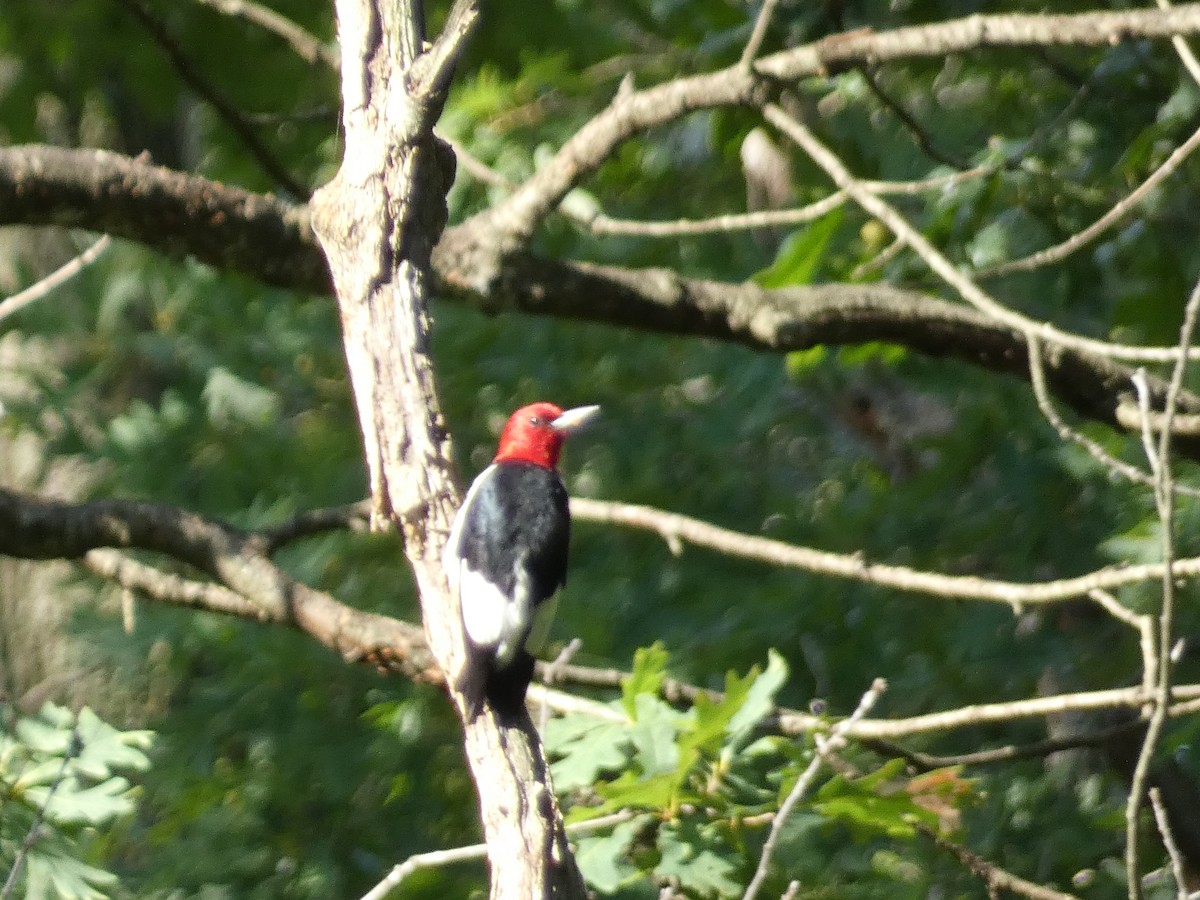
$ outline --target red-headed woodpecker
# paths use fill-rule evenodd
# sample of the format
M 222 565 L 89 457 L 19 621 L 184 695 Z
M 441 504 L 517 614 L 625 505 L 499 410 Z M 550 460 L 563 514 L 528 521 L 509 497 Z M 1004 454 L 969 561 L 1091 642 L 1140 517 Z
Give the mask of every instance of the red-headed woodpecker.
M 458 593 L 467 640 L 468 662 L 458 685 L 466 700 L 468 721 L 476 717 L 485 697 L 498 714 L 511 715 L 521 708 L 534 668 L 533 656 L 547 633 L 555 605 L 552 599 L 566 579 L 570 526 L 568 496 L 555 468 L 566 436 L 594 418 L 600 407 L 586 406 L 564 411 L 551 403 L 539 402 L 514 411 L 502 432 L 494 462 L 474 480 L 455 519 L 443 555 L 443 564 L 452 590 Z

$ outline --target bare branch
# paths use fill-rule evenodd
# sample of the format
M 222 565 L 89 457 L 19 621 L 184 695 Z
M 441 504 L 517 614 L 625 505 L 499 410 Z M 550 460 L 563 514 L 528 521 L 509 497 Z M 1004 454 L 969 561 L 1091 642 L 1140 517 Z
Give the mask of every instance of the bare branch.
M 192 256 L 205 263 L 245 273 L 268 283 L 313 293 L 330 293 L 329 271 L 312 235 L 307 207 L 297 206 L 273 196 L 257 194 L 103 150 L 74 150 L 38 145 L 0 148 L 0 223 L 78 227 L 135 240 L 177 259 Z
M 763 57 L 748 69 L 739 62 L 721 71 L 677 80 L 620 96 L 572 136 L 549 163 L 532 176 L 505 203 L 480 215 L 502 236 L 506 251 L 522 246 L 537 225 L 575 185 L 601 165 L 619 144 L 636 134 L 674 120 L 691 111 L 722 106 L 752 104 L 761 99 L 758 74 L 781 84 L 857 64 L 874 65 L 894 60 L 936 57 L 990 47 L 1049 46 L 1101 46 L 1136 38 L 1162 39 L 1200 31 L 1200 6 L 1190 4 L 1167 10 L 1139 10 L 1114 13 L 1094 12 L 1066 15 L 1027 15 L 975 16 L 941 23 L 878 32 L 868 29 L 830 36 L 823 40 Z
M 997 866 L 964 847 L 943 837 L 932 829 L 918 823 L 916 827 L 939 847 L 951 853 L 965 868 L 984 881 L 988 888 L 990 896 L 996 896 L 999 891 L 1008 891 L 1035 900 L 1080 900 L 1076 895 L 1065 893 L 1021 878 Z
M 888 685 L 883 678 L 876 678 L 851 715 L 834 726 L 828 737 L 817 734 L 816 739 L 816 750 L 810 763 L 793 786 L 773 819 L 770 831 L 760 855 L 756 870 L 743 895 L 742 900 L 754 900 L 769 874 L 771 858 L 783 828 L 795 807 L 807 793 L 823 761 L 829 753 L 833 753 L 845 746 L 848 734 L 858 722 L 862 720 L 886 690 Z
M 1084 575 L 1043 582 L 1018 583 L 971 576 L 955 576 L 880 563 L 870 563 L 859 554 L 837 554 L 728 530 L 691 517 L 643 506 L 572 497 L 572 516 L 577 520 L 622 525 L 656 532 L 666 540 L 680 540 L 735 556 L 900 590 L 938 597 L 996 602 L 1016 607 L 1051 604 L 1086 595 L 1092 590 L 1110 590 L 1124 585 L 1162 579 L 1165 569 L 1164 564 L 1144 564 L 1100 569 Z M 1200 575 L 1200 557 L 1177 560 L 1172 568 L 1175 578 Z
M 1047 388 L 1039 338 L 1031 333 L 1026 333 L 1026 340 L 1029 352 L 1030 381 L 1039 410 L 1063 440 L 1075 443 L 1082 447 L 1095 459 L 1112 472 L 1135 483 L 1153 487 L 1155 481 L 1150 474 L 1109 454 L 1102 446 L 1069 426 L 1059 415 L 1054 407 Z M 1123 403 L 1118 405 L 1116 415 L 1118 421 L 1131 430 L 1138 430 L 1141 419 L 1130 419 L 1129 404 Z M 1177 493 L 1200 497 L 1200 490 L 1176 484 L 1173 488 Z M 1181 433 L 1177 416 L 1171 420 L 1172 432 Z M 1157 420 L 1158 431 L 1164 426 L 1160 416 Z M 1155 421 L 1152 414 L 1151 423 L 1153 428 Z
M 291 578 L 263 555 L 264 541 L 225 523 L 167 506 L 140 501 L 102 500 L 74 505 L 0 490 L 0 554 L 26 559 L 83 558 L 87 567 L 155 599 L 189 605 L 261 621 L 278 622 L 297 627 L 347 659 L 396 668 L 415 680 L 438 680 L 419 628 L 391 618 L 353 610 L 326 594 Z M 215 579 L 226 591 L 158 572 L 132 559 L 99 548 L 137 549 L 160 553 L 187 564 Z
M 1082 352 L 1130 361 L 1167 362 L 1178 358 L 1178 348 L 1142 347 L 1110 343 L 1063 331 L 1050 323 L 1033 320 L 1009 308 L 983 290 L 965 275 L 893 206 L 864 188 L 849 172 L 838 157 L 816 138 L 811 130 L 774 103 L 764 106 L 764 117 L 796 142 L 830 178 L 838 188 L 847 192 L 861 207 L 884 223 L 922 259 L 930 269 L 958 292 L 963 299 L 997 321 L 1022 333 L 1034 333 L 1048 343 Z
M 1167 811 L 1162 799 L 1161 790 L 1157 787 L 1151 787 L 1148 796 L 1158 831 L 1168 855 L 1176 885 L 1177 900 L 1188 900 L 1189 896 L 1184 861 L 1173 834 Z
M 675 334 L 706 336 L 772 352 L 874 341 L 897 343 L 933 357 L 951 357 L 987 370 L 1029 378 L 1024 336 L 964 306 L 885 285 L 811 285 L 769 291 L 753 284 L 736 284 L 685 278 L 668 269 L 636 269 L 549 260 L 527 252 L 513 254 L 489 277 L 492 255 L 485 232 L 472 224 L 449 229 L 436 251 L 434 260 L 442 296 L 491 310 L 510 309 Z M 176 258 L 191 255 L 214 266 L 241 271 L 268 283 L 312 293 L 329 293 L 329 273 L 311 229 L 307 208 L 105 152 L 26 146 L 0 149 L 0 224 L 54 224 L 112 233 L 147 245 Z M 1080 415 L 1120 428 L 1115 412 L 1129 393 L 1129 369 L 1101 357 L 1064 350 L 1044 360 L 1049 390 Z M 1200 437 L 1178 441 L 1178 452 L 1200 460 Z M 1200 413 L 1200 399 L 1189 396 L 1179 413 Z M 1157 406 L 1165 395 L 1166 385 L 1152 380 Z
M 1047 739 L 1023 745 L 1010 744 L 983 750 L 951 755 L 938 755 L 909 749 L 889 741 L 865 741 L 870 748 L 883 755 L 903 758 L 911 765 L 924 771 L 957 766 L 977 766 L 1031 759 L 1043 759 L 1052 754 L 1065 750 L 1083 747 L 1103 746 L 1114 738 L 1124 736 L 1141 729 L 1142 725 L 1136 719 L 1104 729 L 1068 737 Z
M 1173 475 L 1171 452 L 1172 432 L 1171 425 L 1187 368 L 1188 354 L 1200 313 L 1200 281 L 1193 289 L 1185 308 L 1179 341 L 1180 355 L 1173 369 L 1163 412 L 1163 425 L 1156 448 L 1150 436 L 1149 396 L 1144 377 L 1136 379 L 1139 403 L 1144 412 L 1143 436 L 1154 480 L 1154 495 L 1160 523 L 1163 564 L 1161 604 L 1159 612 L 1154 675 L 1154 703 L 1146 733 L 1134 769 L 1126 811 L 1126 869 L 1131 900 L 1138 900 L 1142 894 L 1138 864 L 1138 829 L 1141 804 L 1150 774 L 1151 763 L 1165 726 L 1170 698 L 1173 662 L 1171 649 L 1174 643 L 1175 583 L 1175 525 Z
M 779 0 L 763 0 L 750 36 L 739 61 L 740 66 L 746 70 L 750 70 L 759 53 Z
M 413 873 L 422 869 L 440 867 L 459 862 L 485 859 L 487 852 L 487 844 L 476 844 L 415 854 L 391 869 L 388 875 L 363 896 L 360 900 L 382 900 Z M 581 822 L 570 823 L 564 827 L 570 835 L 586 834 L 604 830 L 632 819 L 635 814 L 630 811 L 623 811 Z
M 1185 68 L 1195 81 L 1200 85 L 1200 63 L 1185 40 L 1179 36 L 1171 37 L 1172 44 Z M 1156 5 L 1163 10 L 1171 9 L 1172 5 L 1169 0 L 1156 0 Z
M 35 283 L 0 302 L 0 322 L 46 296 L 59 286 L 68 281 L 97 260 L 111 246 L 111 239 L 107 234 L 97 240 L 87 249 Z
M 306 511 L 279 525 L 260 530 L 255 537 L 264 544 L 264 552 L 269 555 L 286 545 L 304 538 L 331 531 L 346 530 L 368 530 L 370 522 L 370 501 L 364 500 L 357 503 L 334 507 Z
M 897 720 L 862 720 L 847 732 L 848 736 L 861 739 L 891 739 L 924 733 L 946 731 L 992 723 L 1007 722 L 1077 711 L 1105 709 L 1135 709 L 1150 699 L 1140 687 L 1085 692 L 997 703 L 977 704 L 957 709 L 919 715 Z M 800 734 L 829 727 L 821 718 L 798 712 L 787 711 L 779 714 L 779 729 L 786 734 Z M 1175 686 L 1172 692 L 1173 698 L 1188 699 L 1200 695 L 1200 685 Z
M 129 591 L 135 591 L 155 601 L 186 606 L 263 622 L 275 620 L 268 610 L 234 591 L 219 584 L 196 581 L 166 572 L 141 562 L 119 551 L 108 549 L 95 549 L 87 552 L 82 559 L 83 565 L 93 573 L 112 581 Z
M 226 15 L 241 18 L 276 35 L 288 43 L 299 56 L 309 63 L 321 63 L 337 72 L 339 64 L 339 57 L 337 49 L 328 45 L 293 21 L 264 5 L 247 0 L 195 0 L 200 3 Z
M 265 173 L 297 199 L 308 199 L 309 191 L 295 179 L 273 152 L 266 145 L 231 102 L 196 68 L 162 21 L 139 0 L 116 0 L 135 17 L 165 53 L 177 73 L 189 87 L 212 107 L 222 120 L 234 133 Z
M 999 277 L 1017 272 L 1028 271 L 1059 261 L 1091 243 L 1123 219 L 1159 184 L 1175 172 L 1179 167 L 1200 145 L 1200 129 L 1196 130 L 1186 141 L 1174 150 L 1160 166 L 1137 187 L 1090 225 L 1055 246 L 1039 251 L 1023 258 L 975 270 L 975 274 L 982 278 Z
M 860 66 L 858 69 L 872 93 L 900 122 L 912 137 L 918 149 L 928 158 L 957 170 L 964 171 L 972 168 L 963 160 L 952 157 L 938 148 L 927 131 L 903 105 L 900 101 L 892 96 L 882 84 L 877 72 L 867 66 Z
M 599 235 L 630 235 L 654 237 L 670 237 L 729 232 L 807 223 L 816 220 L 845 203 L 845 194 L 837 192 L 805 206 L 791 209 L 763 210 L 746 213 L 727 214 L 704 219 L 682 219 L 671 221 L 644 221 L 617 219 L 599 213 L 584 223 L 592 233 Z

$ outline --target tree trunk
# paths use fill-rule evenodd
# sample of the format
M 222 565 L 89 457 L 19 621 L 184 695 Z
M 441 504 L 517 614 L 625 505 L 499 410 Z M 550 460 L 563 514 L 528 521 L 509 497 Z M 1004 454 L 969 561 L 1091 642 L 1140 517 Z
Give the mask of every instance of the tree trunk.
M 341 315 L 345 347 L 370 476 L 374 523 L 381 528 L 389 522 L 401 528 L 421 599 L 424 625 L 431 650 L 452 686 L 466 658 L 457 599 L 451 597 L 438 559 L 460 494 L 454 484 L 449 441 L 440 415 L 428 345 L 428 305 L 432 289 L 431 254 L 446 222 L 445 195 L 453 180 L 454 156 L 432 134 L 456 60 L 477 13 L 471 1 L 456 3 L 437 42 L 426 46 L 420 9 L 412 1 L 336 0 L 342 59 L 344 158 L 336 177 L 313 197 L 313 225 L 329 262 Z M 583 897 L 586 893 L 567 843 L 540 741 L 529 720 L 501 723 L 484 713 L 466 726 L 465 750 L 479 792 L 483 825 L 491 865 L 493 898 Z

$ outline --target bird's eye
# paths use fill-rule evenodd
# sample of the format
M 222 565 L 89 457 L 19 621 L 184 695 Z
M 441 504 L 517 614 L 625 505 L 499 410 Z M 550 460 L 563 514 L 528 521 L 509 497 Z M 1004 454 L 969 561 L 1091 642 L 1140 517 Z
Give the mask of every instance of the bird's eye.
M 538 416 L 531 416 L 529 419 L 529 424 L 535 427 L 539 427 L 543 424 L 543 420 Z

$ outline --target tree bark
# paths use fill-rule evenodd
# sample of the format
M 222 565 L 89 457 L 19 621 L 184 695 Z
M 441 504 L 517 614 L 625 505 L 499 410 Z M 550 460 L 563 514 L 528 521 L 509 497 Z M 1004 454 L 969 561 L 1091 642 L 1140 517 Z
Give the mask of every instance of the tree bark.
M 433 288 L 431 254 L 446 222 L 445 196 L 453 180 L 453 154 L 433 136 L 432 127 L 441 110 L 453 65 L 478 12 L 470 1 L 456 3 L 438 40 L 426 46 L 419 7 L 412 2 L 389 3 L 384 0 L 337 0 L 337 13 L 342 59 L 345 154 L 337 176 L 313 197 L 313 226 L 328 259 L 338 301 L 346 353 L 370 476 L 374 523 L 392 522 L 401 529 L 421 599 L 424 626 L 431 651 L 453 686 L 466 659 L 457 600 L 450 595 L 439 559 L 457 501 L 449 442 L 439 410 L 428 348 L 428 304 Z M 526 714 L 517 722 L 498 722 L 489 712 L 464 725 L 467 757 L 479 792 L 484 833 L 491 865 L 493 898 L 585 897 L 585 892 L 566 839 L 540 741 Z M 465 704 L 450 688 L 461 715 Z

